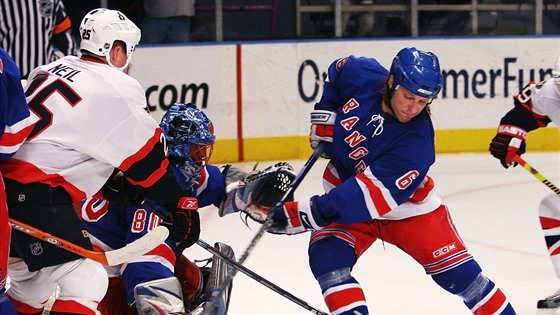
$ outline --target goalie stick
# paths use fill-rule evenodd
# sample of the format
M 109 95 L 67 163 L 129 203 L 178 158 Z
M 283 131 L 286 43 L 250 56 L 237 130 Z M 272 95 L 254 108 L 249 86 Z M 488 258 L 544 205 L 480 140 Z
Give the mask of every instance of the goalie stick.
M 543 175 L 529 164 L 524 159 L 517 155 L 514 156 L 514 161 L 516 162 L 542 182 L 544 184 L 558 195 L 560 196 L 560 189 Z
M 217 256 L 225 262 L 230 266 L 240 271 L 249 277 L 291 301 L 299 305 L 315 314 L 320 315 L 328 315 L 328 314 L 316 308 L 273 283 L 264 278 L 221 252 L 217 250 L 209 244 L 204 241 L 200 239 L 196 243 L 201 247 L 216 256 Z
M 99 252 L 87 249 L 34 227 L 14 219 L 9 218 L 9 222 L 12 228 L 16 230 L 76 254 L 85 258 L 93 260 L 107 266 L 119 265 L 144 254 L 150 251 L 162 243 L 169 236 L 169 230 L 163 226 L 159 226 L 154 229 L 139 239 L 121 248 L 105 252 Z
M 313 153 L 304 165 L 289 188 L 281 199 L 277 202 L 276 206 L 283 204 L 293 196 L 295 190 L 301 183 L 312 167 L 321 155 L 324 149 L 324 144 L 319 144 L 315 149 Z M 227 276 L 217 289 L 213 292 L 208 302 L 204 307 L 203 315 L 204 314 L 210 315 L 219 297 L 231 283 L 238 270 L 234 268 L 230 271 L 229 271 Z M 262 237 L 264 233 L 273 223 L 273 212 L 271 211 L 259 230 L 255 235 L 238 261 L 238 263 L 242 265 L 258 242 Z

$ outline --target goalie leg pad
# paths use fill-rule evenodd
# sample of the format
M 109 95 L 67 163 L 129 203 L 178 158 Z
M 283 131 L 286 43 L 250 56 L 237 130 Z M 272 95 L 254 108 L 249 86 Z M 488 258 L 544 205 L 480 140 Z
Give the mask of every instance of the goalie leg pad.
M 214 255 L 212 259 L 212 264 L 207 282 L 206 282 L 204 291 L 205 297 L 210 298 L 215 290 L 218 289 L 222 282 L 226 279 L 228 274 L 232 267 L 229 267 L 227 263 L 222 260 L 218 256 Z M 230 283 L 229 287 L 225 289 L 219 297 L 214 306 L 214 309 L 210 310 L 210 314 L 217 315 L 227 315 L 232 287 L 232 283 Z M 235 260 L 235 255 L 233 249 L 229 246 L 223 243 L 217 242 L 214 246 L 218 251 Z M 191 312 L 191 314 L 199 314 L 204 309 L 204 303 Z
M 168 277 L 170 278 L 158 279 L 142 283 L 135 286 L 134 293 L 136 304 L 139 315 L 173 314 L 184 314 L 185 312 L 180 283 L 177 278 L 173 277 Z

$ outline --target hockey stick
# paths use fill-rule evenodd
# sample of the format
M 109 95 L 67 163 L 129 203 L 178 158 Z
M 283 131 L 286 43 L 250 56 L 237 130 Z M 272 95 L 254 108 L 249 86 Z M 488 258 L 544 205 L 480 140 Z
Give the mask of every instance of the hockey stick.
M 277 204 L 277 206 L 283 204 L 293 195 L 295 190 L 300 184 L 320 156 L 324 149 L 323 144 L 316 147 L 313 153 L 307 161 L 296 177 L 294 181 L 284 195 Z M 227 276 L 217 289 L 213 292 L 208 302 L 204 307 L 203 314 L 210 314 L 214 308 L 218 298 L 230 284 L 237 273 L 237 269 L 234 268 L 230 271 L 229 271 Z M 273 212 L 271 211 L 259 230 L 253 238 L 238 261 L 238 263 L 242 265 L 258 242 L 262 237 L 264 233 L 273 223 Z
M 538 179 L 544 184 L 558 195 L 560 196 L 560 190 L 556 185 L 551 182 L 543 175 L 524 160 L 524 159 L 517 155 L 514 156 L 514 161 L 521 165 L 522 167 L 528 171 Z
M 221 252 L 217 250 L 213 247 L 207 243 L 200 239 L 197 242 L 197 246 L 198 245 L 209 252 L 217 256 L 225 262 L 230 266 L 240 271 L 249 277 L 279 294 L 291 301 L 299 305 L 315 314 L 322 315 L 328 315 L 328 314 L 316 308 L 285 290 L 264 278 Z
M 86 249 L 71 242 L 55 236 L 51 234 L 14 219 L 9 218 L 9 223 L 14 229 L 36 238 L 74 253 L 78 255 L 95 261 L 107 266 L 112 266 L 121 264 L 146 253 L 153 249 L 165 241 L 169 234 L 169 230 L 163 226 L 159 226 L 154 229 L 139 239 L 121 248 L 105 252 L 99 252 Z

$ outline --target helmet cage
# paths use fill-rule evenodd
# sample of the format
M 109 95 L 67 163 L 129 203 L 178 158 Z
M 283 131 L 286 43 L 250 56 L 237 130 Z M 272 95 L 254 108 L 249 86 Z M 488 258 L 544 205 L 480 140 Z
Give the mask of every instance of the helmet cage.
M 391 87 L 392 91 L 396 90 L 400 85 L 414 94 L 422 97 L 433 98 L 441 91 L 443 84 L 443 77 L 441 73 L 438 59 L 436 55 L 430 52 L 421 51 L 413 47 L 402 49 L 393 60 L 390 71 L 393 76 L 393 83 Z

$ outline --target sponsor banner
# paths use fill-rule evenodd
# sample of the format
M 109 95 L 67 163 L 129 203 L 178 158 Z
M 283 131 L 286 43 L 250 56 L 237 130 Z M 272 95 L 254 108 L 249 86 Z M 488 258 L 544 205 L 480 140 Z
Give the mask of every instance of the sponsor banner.
M 560 36 L 524 37 L 475 37 L 452 39 L 445 38 L 415 39 L 408 38 L 385 40 L 376 39 L 364 40 L 336 40 L 293 42 L 284 41 L 276 42 L 233 44 L 190 44 L 177 46 L 139 47 L 135 53 L 130 74 L 138 80 L 145 89 L 148 105 L 155 118 L 159 120 L 168 106 L 174 102 L 194 102 L 207 114 L 214 123 L 218 140 L 235 140 L 282 137 L 300 137 L 309 133 L 309 113 L 320 98 L 324 81 L 328 67 L 335 59 L 349 55 L 373 57 L 388 68 L 393 58 L 401 48 L 411 46 L 434 52 L 439 58 L 445 80 L 444 89 L 431 106 L 434 123 L 436 130 L 470 130 L 496 128 L 500 119 L 512 105 L 512 96 L 530 80 L 538 81 L 550 77 L 555 58 L 560 54 Z

